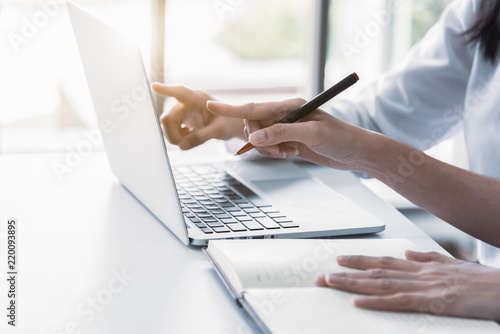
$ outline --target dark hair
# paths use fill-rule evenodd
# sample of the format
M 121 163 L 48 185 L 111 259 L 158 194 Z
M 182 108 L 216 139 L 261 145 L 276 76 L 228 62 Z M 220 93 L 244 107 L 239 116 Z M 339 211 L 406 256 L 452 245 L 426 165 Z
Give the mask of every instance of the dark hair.
M 500 48 L 500 0 L 482 0 L 480 4 L 476 19 L 474 23 L 465 33 L 469 43 L 479 43 L 482 52 L 485 59 L 494 62 L 499 54 Z

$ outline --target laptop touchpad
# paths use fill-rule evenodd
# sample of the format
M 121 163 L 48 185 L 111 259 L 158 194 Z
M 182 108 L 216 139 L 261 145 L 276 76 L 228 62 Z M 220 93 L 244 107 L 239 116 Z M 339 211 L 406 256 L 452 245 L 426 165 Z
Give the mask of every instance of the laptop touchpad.
M 285 180 L 305 178 L 310 178 L 310 175 L 305 171 L 290 161 L 270 160 L 259 160 L 255 161 L 243 161 L 227 162 L 224 164 L 226 169 L 228 169 L 231 173 L 240 177 L 244 180 L 249 182 L 268 181 Z
M 301 206 L 305 203 L 318 203 L 327 202 L 331 204 L 333 201 L 341 199 L 343 197 L 322 183 L 309 176 L 308 178 L 282 180 L 264 181 L 259 181 L 250 183 L 256 188 L 259 189 L 262 193 L 276 204 L 290 206 Z

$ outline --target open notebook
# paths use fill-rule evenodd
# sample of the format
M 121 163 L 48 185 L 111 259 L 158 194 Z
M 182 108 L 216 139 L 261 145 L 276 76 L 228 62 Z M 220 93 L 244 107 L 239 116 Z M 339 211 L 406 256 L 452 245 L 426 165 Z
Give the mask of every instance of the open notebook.
M 427 334 L 434 333 L 499 333 L 500 327 L 494 321 L 470 320 L 421 314 L 384 312 L 358 309 L 353 305 L 353 294 L 315 286 L 315 281 L 318 274 L 353 271 L 339 266 L 335 260 L 338 255 L 356 254 L 360 255 L 404 257 L 405 250 L 418 250 L 412 243 L 404 239 L 395 239 L 319 240 L 231 240 L 211 241 L 205 252 L 219 275 L 240 306 L 244 307 L 265 333 L 423 333 Z

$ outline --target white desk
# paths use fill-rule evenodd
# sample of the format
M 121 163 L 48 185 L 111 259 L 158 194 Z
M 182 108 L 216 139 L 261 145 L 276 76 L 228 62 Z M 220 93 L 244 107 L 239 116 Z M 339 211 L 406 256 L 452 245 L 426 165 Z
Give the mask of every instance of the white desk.
M 199 249 L 185 246 L 124 189 L 111 172 L 104 153 L 92 153 L 60 183 L 51 167 L 54 161 L 64 161 L 65 154 L 0 155 L 0 230 L 3 236 L 0 247 L 1 269 L 5 268 L 5 242 L 6 220 L 11 217 L 17 218 L 19 223 L 19 292 L 18 328 L 14 330 L 6 325 L 5 311 L 1 312 L 1 333 L 144 333 L 253 333 L 258 331 L 234 302 Z M 346 196 L 360 203 L 384 220 L 387 224 L 385 232 L 367 237 L 408 238 L 423 250 L 443 251 L 439 246 L 397 211 L 365 188 L 352 174 L 306 165 L 309 171 Z M 124 283 L 115 280 L 113 272 L 123 271 L 135 278 Z M 6 305 L 6 283 L 3 278 L 0 282 L 0 305 Z M 95 316 L 91 319 L 91 298 L 99 299 Z

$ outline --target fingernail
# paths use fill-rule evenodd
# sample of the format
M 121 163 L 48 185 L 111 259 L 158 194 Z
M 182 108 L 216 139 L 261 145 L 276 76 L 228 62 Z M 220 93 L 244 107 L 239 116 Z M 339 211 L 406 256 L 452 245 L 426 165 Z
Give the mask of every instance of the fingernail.
M 266 140 L 266 136 L 265 131 L 257 131 L 253 133 L 252 133 L 249 137 L 250 142 L 254 144 L 260 144 L 265 142 Z
M 342 255 L 344 256 L 338 256 L 337 258 L 337 262 L 340 263 L 345 263 L 349 261 L 350 260 L 350 256 Z
M 354 299 L 354 304 L 359 307 L 363 307 L 367 303 L 368 299 L 367 297 L 358 297 Z
M 224 105 L 224 103 L 217 101 L 208 100 L 206 105 L 207 109 L 212 110 L 211 107 L 217 107 L 223 105 Z
M 344 277 L 335 274 L 331 274 L 329 275 L 325 275 L 325 281 L 327 284 L 328 285 L 334 285 L 340 283 L 344 280 Z

